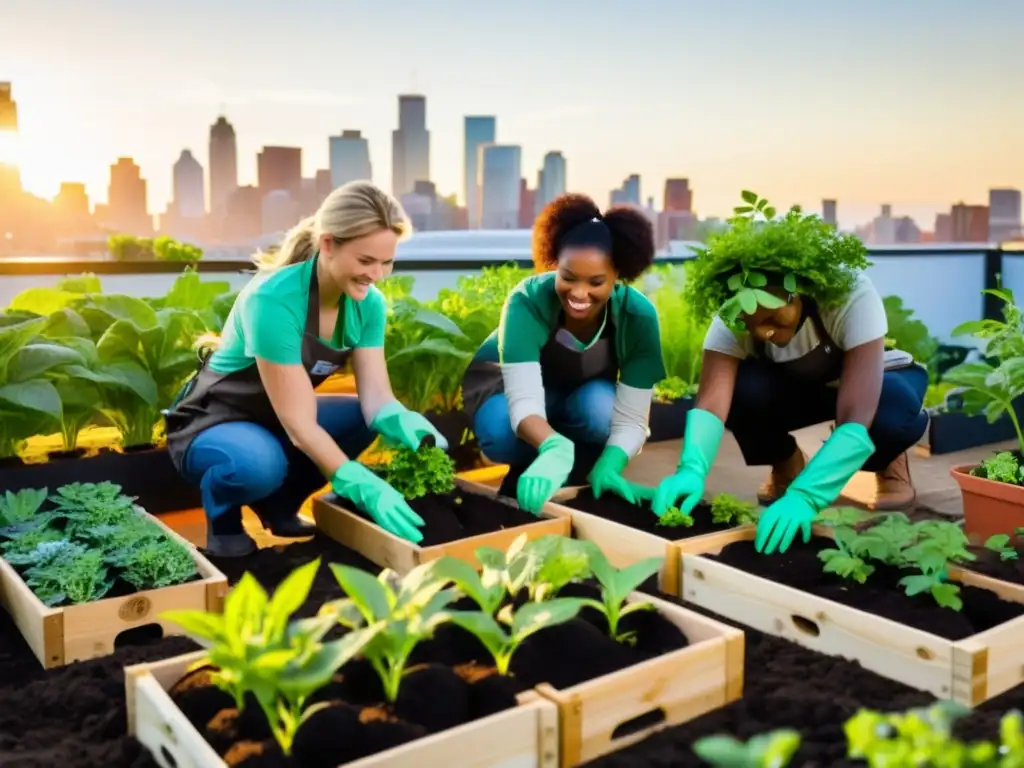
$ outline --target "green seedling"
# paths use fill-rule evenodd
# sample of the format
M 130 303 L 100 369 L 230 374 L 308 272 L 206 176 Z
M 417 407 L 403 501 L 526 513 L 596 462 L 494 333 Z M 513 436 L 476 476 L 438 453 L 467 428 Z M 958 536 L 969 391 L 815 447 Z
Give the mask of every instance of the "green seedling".
M 605 616 L 608 624 L 609 635 L 618 642 L 635 642 L 635 637 L 633 632 L 620 633 L 619 624 L 623 617 L 640 610 L 654 610 L 654 604 L 643 601 L 626 602 L 629 596 L 646 580 L 658 572 L 664 562 L 663 558 L 657 557 L 645 559 L 619 569 L 612 566 L 601 550 L 593 545 L 589 552 L 589 561 L 590 567 L 601 588 L 602 601 L 587 599 L 584 604 L 597 610 Z
M 590 555 L 591 543 L 559 535 L 546 535 L 527 542 L 509 566 L 511 571 L 518 574 L 520 579 L 524 579 L 530 601 L 538 602 L 555 597 L 561 589 L 570 583 L 583 580 L 591 576 Z M 509 592 L 514 596 L 517 592 Z
M 712 522 L 716 524 L 739 526 L 756 524 L 759 514 L 757 504 L 744 501 L 730 494 L 724 493 L 719 493 L 712 499 L 711 508 Z
M 998 553 L 1001 561 L 1014 561 L 1019 559 L 1019 553 L 1013 543 L 1014 537 L 1018 537 L 1024 535 L 1024 528 L 1016 528 L 1013 536 L 1006 534 L 997 534 L 990 537 L 985 542 L 984 547 L 989 550 Z
M 455 490 L 455 463 L 443 450 L 435 446 L 422 445 L 415 451 L 404 447 L 397 449 L 389 462 L 373 466 L 372 470 L 408 500 L 412 500 L 431 495 L 443 495 Z
M 668 527 L 692 527 L 694 523 L 692 516 L 683 512 L 677 507 L 670 507 L 665 512 L 657 521 L 657 526 Z
M 855 532 L 847 528 L 838 528 L 835 533 L 835 539 L 836 547 L 820 551 L 817 556 L 824 564 L 824 572 L 835 574 L 845 579 L 851 579 L 863 585 L 869 576 L 874 572 L 875 568 L 853 553 L 851 547 L 856 537 Z
M 801 745 L 801 738 L 798 731 L 790 729 L 781 729 L 757 736 L 744 743 L 730 736 L 713 736 L 700 739 L 693 746 L 694 752 L 705 762 L 716 768 L 784 768 L 788 766 Z

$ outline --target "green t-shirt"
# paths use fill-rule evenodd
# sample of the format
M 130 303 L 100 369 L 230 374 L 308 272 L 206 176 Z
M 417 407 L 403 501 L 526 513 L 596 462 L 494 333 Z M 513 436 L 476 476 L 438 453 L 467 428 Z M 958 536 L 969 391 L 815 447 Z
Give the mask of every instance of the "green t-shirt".
M 541 350 L 558 327 L 561 305 L 555 290 L 555 272 L 548 272 L 525 278 L 510 294 L 504 306 L 498 329 L 489 337 L 478 355 L 478 359 L 493 359 L 506 366 L 524 363 L 539 363 Z M 661 347 L 659 320 L 654 306 L 645 295 L 633 287 L 618 282 L 614 288 L 609 302 L 610 318 L 614 328 L 614 344 L 620 368 L 619 382 L 636 389 L 647 390 L 666 377 Z
M 306 324 L 310 281 L 315 261 L 309 260 L 267 272 L 259 273 L 240 292 L 225 324 L 219 348 L 212 355 L 209 365 L 216 373 L 229 374 L 252 366 L 257 356 L 278 365 L 302 364 L 302 343 Z M 372 285 L 366 297 L 359 302 L 343 296 L 333 337 L 321 340 L 336 349 L 384 347 L 387 310 L 383 294 Z

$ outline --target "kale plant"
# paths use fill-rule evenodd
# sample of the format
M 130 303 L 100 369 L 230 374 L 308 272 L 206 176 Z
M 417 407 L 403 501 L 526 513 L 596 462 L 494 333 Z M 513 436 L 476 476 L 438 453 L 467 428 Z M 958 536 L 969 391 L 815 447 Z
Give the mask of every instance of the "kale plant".
M 451 458 L 441 449 L 435 446 L 421 445 L 419 449 L 414 451 L 407 448 L 398 449 L 389 462 L 370 467 L 373 471 L 407 499 L 411 500 L 430 495 L 443 495 L 452 492 L 455 487 L 455 465 Z

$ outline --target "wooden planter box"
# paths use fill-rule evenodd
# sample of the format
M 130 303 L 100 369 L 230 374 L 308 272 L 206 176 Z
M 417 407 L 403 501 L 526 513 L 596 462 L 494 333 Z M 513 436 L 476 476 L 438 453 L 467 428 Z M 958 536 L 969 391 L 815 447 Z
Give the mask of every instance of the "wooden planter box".
M 700 541 L 682 542 L 682 599 L 760 631 L 781 637 L 815 651 L 856 661 L 868 670 L 922 691 L 972 707 L 985 702 L 1024 681 L 1024 616 L 966 639 L 956 642 L 735 569 L 700 555 L 717 554 L 730 543 L 754 540 L 756 529 L 752 526 L 703 537 Z M 1024 589 L 974 573 L 952 568 L 948 578 L 966 585 L 988 589 L 1005 598 L 1024 603 Z M 814 526 L 814 535 L 832 538 L 831 529 Z
M 628 600 L 652 602 L 660 613 L 681 629 L 691 643 L 687 647 L 563 690 L 544 684 L 537 686 L 537 692 L 558 705 L 561 739 L 560 768 L 580 765 L 639 741 L 664 728 L 681 724 L 740 699 L 743 693 L 744 671 L 744 633 L 663 600 L 636 591 Z
M 380 566 L 389 568 L 400 574 L 405 574 L 420 564 L 447 556 L 459 558 L 477 567 L 481 567 L 475 556 L 475 550 L 483 545 L 505 550 L 524 532 L 530 540 L 551 534 L 570 536 L 572 524 L 568 516 L 547 504 L 536 522 L 470 537 L 439 545 L 424 547 L 389 533 L 371 521 L 331 501 L 333 494 L 321 494 L 313 497 L 313 513 L 317 526 L 322 532 Z M 465 492 L 495 498 L 499 503 L 512 504 L 510 500 L 499 497 L 495 490 L 457 477 L 456 485 Z
M 564 505 L 579 492 L 580 487 L 563 490 L 550 505 L 559 512 L 571 518 L 574 538 L 593 542 L 600 548 L 613 566 L 620 568 L 648 558 L 664 557 L 663 567 L 659 570 L 659 591 L 674 597 L 680 597 L 680 549 L 677 541 L 667 539 Z M 711 533 L 684 539 L 691 542 L 719 534 Z
M 970 471 L 977 465 L 959 465 L 951 468 L 951 475 L 960 487 L 963 499 L 964 531 L 973 543 L 981 544 L 991 536 L 1002 533 L 1013 535 L 1015 528 L 1024 527 L 1024 487 L 1012 485 L 970 475 Z
M 183 584 L 137 592 L 128 595 L 63 607 L 49 608 L 40 601 L 13 567 L 0 557 L 0 603 L 9 613 L 44 670 L 113 653 L 118 636 L 125 632 L 149 626 L 160 626 L 164 636 L 184 634 L 176 624 L 159 618 L 161 612 L 175 610 L 202 610 L 221 613 L 228 588 L 227 578 L 189 543 L 154 517 L 150 516 L 153 523 L 160 526 L 172 537 L 190 547 L 201 579 Z
M 519 706 L 403 745 L 347 764 L 345 768 L 427 768 L 431 766 L 457 766 L 463 768 L 555 768 L 558 764 L 558 712 L 555 706 L 532 691 L 519 696 Z M 203 651 L 152 663 L 131 666 L 124 669 L 129 733 L 148 749 L 161 768 L 228 768 L 226 764 L 175 705 L 166 691 L 184 675 L 189 666 L 203 657 Z

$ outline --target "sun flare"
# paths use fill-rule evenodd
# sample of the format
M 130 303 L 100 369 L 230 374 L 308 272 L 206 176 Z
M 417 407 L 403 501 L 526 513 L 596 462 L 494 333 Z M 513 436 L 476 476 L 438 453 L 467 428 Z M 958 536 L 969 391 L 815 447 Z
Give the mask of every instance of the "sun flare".
M 22 160 L 20 150 L 21 148 L 18 133 L 11 131 L 0 131 L 0 163 L 18 166 Z

